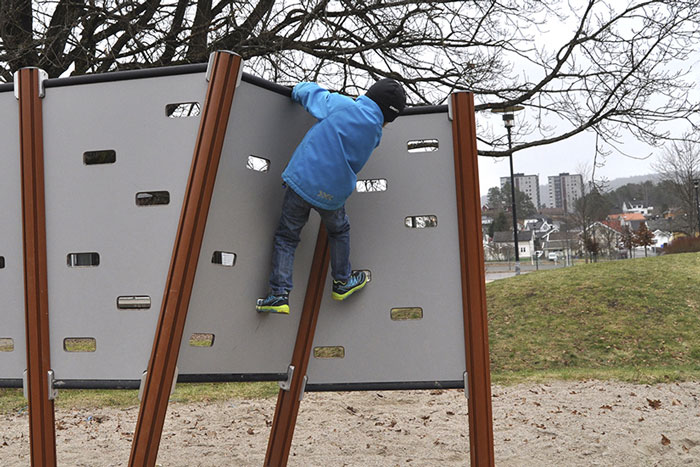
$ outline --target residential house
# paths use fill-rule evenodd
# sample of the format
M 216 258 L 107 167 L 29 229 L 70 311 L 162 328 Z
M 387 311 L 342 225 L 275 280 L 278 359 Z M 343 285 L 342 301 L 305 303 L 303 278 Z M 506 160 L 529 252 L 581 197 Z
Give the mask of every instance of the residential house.
M 489 246 L 488 251 L 485 252 L 487 259 L 496 260 L 506 260 L 514 257 L 514 237 L 512 231 L 500 231 L 494 233 L 493 239 Z M 521 260 L 525 258 L 530 259 L 534 254 L 534 233 L 531 231 L 518 231 L 518 238 L 519 256 Z
M 627 226 L 630 231 L 636 231 L 639 227 L 642 222 L 646 222 L 646 218 L 643 214 L 635 212 L 629 213 L 623 213 L 611 214 L 607 216 L 606 220 L 611 221 L 619 221 L 623 231 Z
M 569 256 L 570 257 L 578 253 L 582 248 L 581 240 L 579 231 L 567 231 L 569 232 L 554 231 L 548 235 L 542 245 L 542 249 L 544 253 L 545 258 L 552 252 L 556 253 L 561 257 Z
M 649 206 L 645 201 L 631 200 L 633 201 L 624 201 L 622 207 L 623 213 L 639 213 L 645 216 L 651 215 L 650 214 L 653 209 L 653 206 Z
M 588 235 L 598 243 L 600 254 L 610 257 L 615 257 L 619 255 L 622 238 L 622 228 L 619 220 L 612 221 L 602 221 L 596 222 L 589 226 L 588 231 Z

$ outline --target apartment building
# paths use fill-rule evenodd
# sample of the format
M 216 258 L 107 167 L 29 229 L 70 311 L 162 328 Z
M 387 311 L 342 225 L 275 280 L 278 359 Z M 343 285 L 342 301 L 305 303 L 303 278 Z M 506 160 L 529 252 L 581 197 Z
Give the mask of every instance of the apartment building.
M 548 193 L 549 197 L 547 206 L 551 208 L 559 208 L 564 210 L 564 212 L 573 212 L 575 205 L 575 201 L 583 196 L 583 180 L 580 174 L 561 173 L 558 175 L 548 177 Z
M 523 173 L 516 173 L 514 176 L 514 182 L 515 188 L 526 194 L 529 198 L 537 210 L 541 207 L 539 188 L 539 175 L 526 175 Z M 510 177 L 500 177 L 500 183 L 502 189 L 505 184 L 510 182 Z

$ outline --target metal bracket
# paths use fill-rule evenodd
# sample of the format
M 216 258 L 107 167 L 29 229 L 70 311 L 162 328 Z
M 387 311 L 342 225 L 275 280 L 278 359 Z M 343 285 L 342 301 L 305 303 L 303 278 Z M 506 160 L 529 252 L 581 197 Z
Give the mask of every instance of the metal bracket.
M 146 379 L 147 375 L 147 371 L 144 371 L 141 378 L 138 395 L 138 400 L 141 401 L 142 399 Z M 178 367 L 176 366 L 170 393 L 171 396 L 174 391 L 176 386 L 177 380 L 179 373 Z
M 451 122 L 453 119 L 453 100 L 454 94 L 450 94 L 450 95 L 448 98 L 448 118 Z
M 33 67 L 26 67 L 26 69 L 34 69 L 38 70 L 38 87 L 39 97 L 41 98 L 45 97 L 45 87 L 44 83 L 48 78 L 48 73 L 41 68 Z M 19 70 L 14 73 L 13 79 L 14 85 L 14 95 L 17 100 L 19 100 Z
M 215 52 L 210 53 L 208 61 L 206 73 L 205 78 L 207 82 L 210 81 L 214 60 L 215 54 L 218 52 L 229 53 L 227 54 L 238 55 L 237 53 L 227 50 L 220 50 Z M 238 74 L 236 83 L 235 87 L 237 88 L 240 85 L 242 77 L 243 61 L 242 59 L 240 66 L 238 70 Z
M 289 391 L 291 387 L 291 384 L 295 369 L 294 365 L 289 365 L 288 368 L 287 373 L 287 377 L 286 381 L 280 381 L 278 382 L 280 389 L 284 390 L 285 391 Z
M 54 388 L 54 382 L 55 380 L 54 375 L 54 371 L 52 370 L 48 370 L 47 374 L 48 390 L 48 400 L 55 400 L 58 396 L 58 390 Z
M 47 373 L 48 400 L 55 400 L 58 396 L 58 390 L 54 388 L 55 379 L 53 370 L 49 370 Z M 23 395 L 25 399 L 29 400 L 28 387 L 28 371 L 24 369 L 23 376 Z
M 205 76 L 206 81 L 209 82 L 211 77 L 212 70 L 216 52 L 212 52 L 209 56 L 208 61 L 207 68 Z
M 301 402 L 303 400 L 307 383 L 308 381 L 308 377 L 305 375 L 303 378 L 302 385 L 299 397 L 299 401 Z
M 469 395 L 468 376 L 468 372 L 465 371 L 463 376 L 464 380 L 464 388 L 465 398 L 469 399 Z

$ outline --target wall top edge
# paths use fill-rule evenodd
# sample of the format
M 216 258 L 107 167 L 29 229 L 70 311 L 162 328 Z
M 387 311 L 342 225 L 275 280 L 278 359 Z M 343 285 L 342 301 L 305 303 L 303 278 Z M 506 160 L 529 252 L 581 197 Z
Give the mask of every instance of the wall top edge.
M 95 74 L 91 74 L 61 78 L 52 78 L 45 81 L 45 87 L 49 88 L 96 83 L 102 83 L 129 80 L 181 75 L 206 72 L 207 64 L 201 63 L 135 70 L 117 71 Z M 241 80 L 248 83 L 288 97 L 291 97 L 291 88 L 244 72 Z M 447 105 L 435 105 L 433 106 L 416 106 L 406 108 L 400 115 L 416 115 L 438 113 L 445 113 L 449 110 Z M 14 87 L 13 83 L 0 83 L 0 93 L 13 91 Z

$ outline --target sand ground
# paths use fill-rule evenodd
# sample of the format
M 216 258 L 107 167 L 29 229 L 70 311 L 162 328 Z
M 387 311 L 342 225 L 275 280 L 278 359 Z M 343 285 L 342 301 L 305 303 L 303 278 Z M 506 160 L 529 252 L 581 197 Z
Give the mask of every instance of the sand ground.
M 494 446 L 496 466 L 700 466 L 700 382 L 651 385 L 636 385 L 613 382 L 585 381 L 493 387 Z M 289 466 L 468 466 L 469 452 L 467 402 L 462 391 L 450 390 L 307 394 L 301 406 L 289 461 Z M 262 466 L 276 400 L 231 400 L 207 404 L 170 404 L 159 452 L 158 464 L 164 466 Z M 61 466 L 122 466 L 127 464 L 138 407 L 124 409 L 102 408 L 87 410 L 56 410 L 57 457 Z M 0 466 L 27 466 L 29 450 L 27 413 L 1 415 Z

